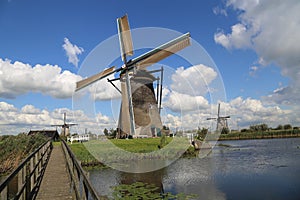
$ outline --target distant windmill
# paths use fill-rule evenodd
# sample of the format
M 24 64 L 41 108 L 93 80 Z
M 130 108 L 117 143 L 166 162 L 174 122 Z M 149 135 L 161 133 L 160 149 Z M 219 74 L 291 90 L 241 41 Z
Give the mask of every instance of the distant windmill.
M 119 73 L 119 77 L 109 81 L 121 93 L 122 97 L 118 128 L 120 137 L 131 135 L 133 136 L 144 135 L 152 136 L 158 133 L 158 129 L 162 131 L 162 124 L 160 116 L 160 110 L 162 87 L 162 76 L 161 79 L 160 95 L 157 94 L 160 99 L 156 99 L 153 84 L 156 79 L 151 73 L 161 71 L 161 77 L 162 75 L 163 69 L 151 71 L 146 70 L 147 67 L 173 54 L 190 45 L 190 34 L 187 33 L 175 39 L 133 59 L 127 61 L 127 56 L 133 56 L 133 47 L 130 29 L 127 16 L 126 15 L 117 19 L 119 39 L 121 52 L 121 57 L 124 64 L 122 67 L 116 68 L 113 66 L 97 74 L 78 82 L 75 91 L 77 91 L 95 82 L 115 73 Z M 121 90 L 119 89 L 112 83 L 114 81 L 120 81 L 121 85 Z
M 64 113 L 64 120 L 63 124 L 54 125 L 50 125 L 52 126 L 61 127 L 62 129 L 61 136 L 69 136 L 69 130 L 70 126 L 73 126 L 78 124 L 72 123 L 66 123 L 66 113 Z
M 215 120 L 217 121 L 217 125 L 216 130 L 218 131 L 222 131 L 223 128 L 227 128 L 228 130 L 228 126 L 227 119 L 231 117 L 229 116 L 225 116 L 221 117 L 220 114 L 220 102 L 218 105 L 218 111 L 217 116 L 216 118 L 212 117 L 211 118 L 207 118 L 207 120 Z

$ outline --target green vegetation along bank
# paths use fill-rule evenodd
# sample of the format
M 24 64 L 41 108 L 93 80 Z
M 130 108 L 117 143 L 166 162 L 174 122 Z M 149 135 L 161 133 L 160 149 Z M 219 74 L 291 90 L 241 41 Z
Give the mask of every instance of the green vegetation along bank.
M 271 130 L 263 131 L 245 132 L 234 132 L 226 134 L 221 134 L 219 140 L 237 140 L 256 139 L 263 139 L 282 138 L 287 138 L 300 137 L 300 130 L 298 129 L 293 129 L 289 130 Z
M 25 158 L 38 147 L 45 142 L 46 142 L 47 138 L 43 135 L 39 134 L 28 136 L 25 134 L 20 134 L 18 135 L 8 135 L 0 136 L 0 176 L 6 175 L 7 174 L 14 170 L 22 161 Z

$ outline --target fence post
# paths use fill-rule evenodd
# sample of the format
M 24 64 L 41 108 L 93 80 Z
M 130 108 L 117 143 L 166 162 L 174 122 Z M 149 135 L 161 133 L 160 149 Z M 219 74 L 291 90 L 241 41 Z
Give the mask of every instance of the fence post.
M 0 199 L 3 200 L 9 199 L 8 198 L 8 192 L 7 185 L 2 191 L 0 195 Z
M 26 187 L 25 191 L 26 189 L 25 195 L 26 193 L 26 199 L 30 199 L 31 184 L 30 169 L 30 163 L 26 163 L 26 168 L 25 166 L 26 170 Z

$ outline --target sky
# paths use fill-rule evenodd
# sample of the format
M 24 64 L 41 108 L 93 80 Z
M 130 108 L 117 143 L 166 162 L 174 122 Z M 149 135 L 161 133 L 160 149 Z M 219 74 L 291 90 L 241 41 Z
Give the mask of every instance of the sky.
M 27 132 L 31 129 L 53 129 L 50 124 L 62 124 L 63 112 L 67 112 L 67 122 L 74 122 L 80 124 L 76 127 L 72 127 L 71 132 L 83 133 L 87 130 L 97 134 L 102 134 L 104 128 L 116 128 L 120 97 L 114 88 L 106 82 L 102 81 L 88 88 L 88 94 L 77 99 L 78 94 L 74 93 L 76 82 L 88 76 L 110 67 L 107 63 L 121 65 L 120 56 L 116 56 L 120 50 L 116 40 L 117 28 L 116 19 L 128 13 L 130 26 L 133 31 L 133 41 L 137 56 L 153 45 L 159 44 L 164 39 L 172 39 L 172 34 L 159 35 L 160 31 L 155 32 L 143 36 L 142 30 L 149 30 L 145 27 L 157 27 L 153 30 L 172 30 L 181 33 L 190 32 L 193 42 L 192 47 L 188 47 L 180 54 L 172 56 L 158 64 L 168 66 L 163 92 L 163 123 L 173 129 L 178 128 L 186 130 L 214 126 L 205 118 L 215 116 L 217 112 L 217 104 L 221 102 L 221 115 L 230 115 L 228 122 L 231 129 L 247 128 L 251 125 L 265 123 L 272 127 L 282 124 L 290 124 L 300 127 L 300 59 L 299 55 L 300 49 L 300 2 L 296 0 L 249 0 L 161 1 L 126 1 L 116 0 L 112 1 L 94 0 L 85 1 L 53 0 L 40 1 L 36 0 L 0 0 L 0 135 Z M 202 47 L 206 56 L 200 56 L 192 50 L 194 44 Z M 186 55 L 197 61 L 189 63 L 183 61 L 181 55 Z M 112 41 L 114 45 L 103 50 L 105 41 Z M 135 34 L 144 41 L 140 44 L 134 40 Z M 113 54 L 114 59 L 107 62 L 108 54 Z M 149 46 L 140 46 L 149 41 Z M 212 59 L 205 63 L 205 58 Z M 101 53 L 96 53 L 99 48 Z M 113 75 L 109 78 L 117 77 Z

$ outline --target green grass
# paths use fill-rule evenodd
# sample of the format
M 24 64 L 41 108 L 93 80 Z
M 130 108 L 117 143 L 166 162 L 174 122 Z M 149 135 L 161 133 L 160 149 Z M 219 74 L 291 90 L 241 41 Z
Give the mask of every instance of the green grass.
M 60 146 L 61 144 L 61 142 L 59 141 L 54 141 L 52 142 L 53 146 Z
M 160 150 L 157 146 L 162 144 L 160 138 L 144 138 L 142 139 L 133 139 L 125 140 L 121 139 L 103 140 L 92 140 L 87 142 L 81 143 L 77 143 L 69 144 L 77 159 L 87 166 L 89 166 L 88 162 L 89 163 L 100 163 L 99 160 L 103 163 L 108 163 L 116 161 L 121 162 L 141 160 L 148 159 L 174 159 L 180 157 L 188 148 L 189 144 L 186 138 L 166 138 L 166 143 Z M 166 144 L 170 143 L 170 145 Z
M 145 138 L 141 139 L 133 139 L 125 140 L 115 139 L 109 140 L 118 147 L 130 152 L 137 153 L 147 153 L 152 152 L 158 150 L 158 145 L 161 145 L 161 139 L 159 138 Z M 165 146 L 166 145 L 172 141 L 172 138 L 168 138 L 167 137 Z
M 74 144 L 70 144 L 70 147 L 72 151 L 75 155 L 77 159 L 84 163 L 86 163 L 97 162 L 97 161 L 90 153 L 82 143 L 72 143 Z

